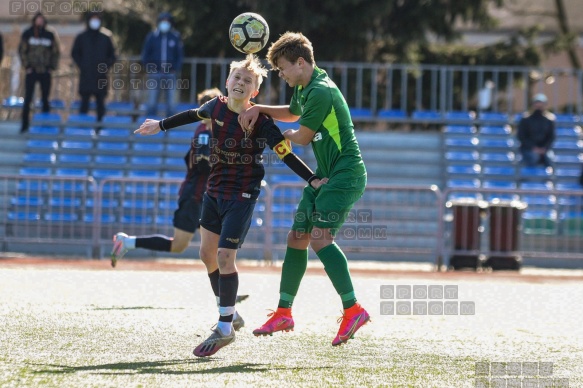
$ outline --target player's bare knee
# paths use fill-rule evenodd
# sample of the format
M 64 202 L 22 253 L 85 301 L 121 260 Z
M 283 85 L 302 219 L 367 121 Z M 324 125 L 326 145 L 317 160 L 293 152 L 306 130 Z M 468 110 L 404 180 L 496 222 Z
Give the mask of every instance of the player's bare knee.
M 189 243 L 184 241 L 174 239 L 171 246 L 171 252 L 174 253 L 183 253 L 188 247 Z
M 217 259 L 219 268 L 222 273 L 230 273 L 236 270 L 235 266 L 236 250 L 227 249 L 223 249 L 219 248 L 218 253 Z

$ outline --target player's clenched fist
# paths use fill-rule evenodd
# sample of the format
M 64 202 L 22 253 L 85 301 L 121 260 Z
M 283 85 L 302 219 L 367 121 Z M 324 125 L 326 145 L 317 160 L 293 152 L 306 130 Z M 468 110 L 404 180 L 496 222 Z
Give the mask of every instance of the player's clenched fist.
M 146 119 L 137 130 L 134 131 L 134 134 L 149 135 L 154 135 L 160 132 L 159 120 Z

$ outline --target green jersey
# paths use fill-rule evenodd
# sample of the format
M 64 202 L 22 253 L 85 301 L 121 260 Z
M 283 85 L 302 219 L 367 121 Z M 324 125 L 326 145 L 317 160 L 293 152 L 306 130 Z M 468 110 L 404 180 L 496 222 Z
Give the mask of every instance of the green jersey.
M 305 88 L 300 85 L 295 87 L 290 106 L 290 112 L 301 117 L 299 123 L 316 132 L 311 142 L 317 164 L 316 176 L 329 178 L 331 183 L 348 188 L 360 181 L 356 179 L 366 175 L 366 171 L 354 132 L 354 127 L 350 115 L 348 106 L 341 92 L 324 70 L 315 67 L 310 82 Z

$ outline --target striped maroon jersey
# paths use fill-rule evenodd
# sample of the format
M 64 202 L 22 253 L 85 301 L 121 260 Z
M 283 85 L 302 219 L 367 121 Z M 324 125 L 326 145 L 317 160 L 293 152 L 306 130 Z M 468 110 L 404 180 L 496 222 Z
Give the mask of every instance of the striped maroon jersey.
M 185 179 L 182 183 L 180 188 L 179 195 L 185 194 L 183 190 L 189 190 L 196 201 L 202 201 L 203 195 L 206 189 L 209 172 L 208 162 L 210 139 L 212 136 L 211 130 L 203 122 L 197 126 L 194 136 L 191 142 L 191 146 L 184 158 L 187 168 Z M 207 159 L 201 161 L 201 157 Z
M 210 147 L 211 172 L 208 179 L 207 190 L 208 195 L 220 199 L 244 201 L 255 201 L 259 195 L 262 180 L 265 173 L 262 154 L 266 146 L 272 148 L 285 139 L 271 118 L 263 114 L 259 115 L 254 131 L 250 134 L 246 133 L 238 123 L 238 114 L 230 110 L 227 105 L 228 97 L 222 96 L 209 101 L 199 108 L 198 115 L 202 118 L 212 118 L 212 137 Z

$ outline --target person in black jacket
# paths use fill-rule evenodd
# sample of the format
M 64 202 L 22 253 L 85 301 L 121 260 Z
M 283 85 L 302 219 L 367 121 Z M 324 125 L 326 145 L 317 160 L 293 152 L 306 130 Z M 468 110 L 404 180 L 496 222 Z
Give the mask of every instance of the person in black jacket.
M 58 37 L 56 31 L 47 26 L 47 21 L 43 14 L 39 12 L 33 17 L 32 26 L 23 32 L 19 46 L 19 53 L 22 65 L 26 72 L 25 81 L 25 95 L 22 113 L 22 120 L 21 133 L 26 132 L 29 126 L 30 107 L 33 97 L 35 85 L 38 81 L 41 87 L 42 111 L 46 113 L 50 111 L 49 98 L 51 86 L 51 72 L 56 70 L 60 56 L 60 46 Z
M 105 114 L 105 100 L 108 89 L 107 74 L 109 69 L 116 60 L 115 50 L 113 44 L 111 31 L 101 27 L 101 14 L 96 12 L 90 12 L 87 18 L 87 29 L 76 37 L 73 46 L 71 55 L 74 61 L 79 68 L 80 73 L 79 80 L 79 93 L 81 97 L 80 113 L 84 114 L 88 113 L 90 96 L 95 96 L 97 111 L 97 120 L 100 121 Z
M 525 165 L 531 167 L 541 164 L 547 167 L 551 166 L 551 161 L 548 154 L 555 139 L 555 116 L 546 110 L 547 98 L 544 94 L 540 93 L 534 96 L 532 104 L 533 110 L 531 114 L 522 118 L 519 122 L 517 136 L 520 143 L 520 151 L 522 155 L 522 160 Z

